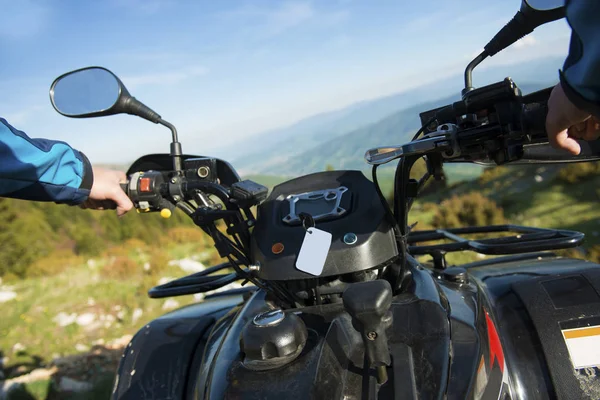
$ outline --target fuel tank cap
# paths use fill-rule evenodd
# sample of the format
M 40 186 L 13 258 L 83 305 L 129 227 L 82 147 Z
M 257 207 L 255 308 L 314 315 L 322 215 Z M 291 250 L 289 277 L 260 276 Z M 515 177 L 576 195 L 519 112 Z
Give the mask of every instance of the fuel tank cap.
M 253 319 L 246 324 L 242 332 L 240 340 L 240 348 L 244 356 L 243 364 L 247 369 L 261 371 L 280 367 L 296 359 L 305 347 L 308 335 L 304 320 L 292 313 L 286 313 L 280 309 L 274 309 L 256 315 Z

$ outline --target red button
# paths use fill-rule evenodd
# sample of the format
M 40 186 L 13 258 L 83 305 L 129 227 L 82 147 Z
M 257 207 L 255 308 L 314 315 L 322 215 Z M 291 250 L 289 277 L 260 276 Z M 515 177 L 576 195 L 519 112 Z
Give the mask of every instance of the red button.
M 141 192 L 150 192 L 151 190 L 150 191 L 151 178 L 141 178 L 139 183 L 139 187 Z

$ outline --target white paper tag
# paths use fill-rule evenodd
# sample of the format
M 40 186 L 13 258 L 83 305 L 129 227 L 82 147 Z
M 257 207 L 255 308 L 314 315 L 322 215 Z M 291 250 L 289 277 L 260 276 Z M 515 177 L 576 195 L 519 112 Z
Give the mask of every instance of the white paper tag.
M 331 244 L 332 238 L 331 233 L 312 227 L 308 228 L 301 246 L 296 263 L 296 267 L 302 271 L 317 276 L 322 273 Z

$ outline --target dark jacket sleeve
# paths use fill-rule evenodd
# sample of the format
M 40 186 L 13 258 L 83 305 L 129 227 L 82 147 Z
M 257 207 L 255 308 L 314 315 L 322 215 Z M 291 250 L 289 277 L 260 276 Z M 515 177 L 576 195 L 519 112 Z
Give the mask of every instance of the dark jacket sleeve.
M 24 133 L 14 128 L 5 120 L 0 117 L 0 196 L 37 201 L 49 201 L 74 205 L 84 202 L 89 195 L 93 180 L 93 175 L 90 163 L 86 156 L 63 142 L 30 138 Z
M 587 111 L 600 118 L 600 0 L 566 0 L 566 14 L 567 20 L 572 29 L 569 53 L 560 75 L 562 86 L 568 98 L 579 108 Z

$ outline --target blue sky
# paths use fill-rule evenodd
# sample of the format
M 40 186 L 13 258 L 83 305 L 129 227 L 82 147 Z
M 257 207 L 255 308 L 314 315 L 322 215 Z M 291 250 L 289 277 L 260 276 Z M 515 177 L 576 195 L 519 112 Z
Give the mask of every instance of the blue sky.
M 342 107 L 358 101 L 394 93 L 461 72 L 466 64 L 511 17 L 519 7 L 520 0 L 477 1 L 473 0 L 292 0 L 288 1 L 192 0 L 105 0 L 101 1 L 57 0 L 0 0 L 0 115 L 31 136 L 63 140 L 86 153 L 93 162 L 128 162 L 148 152 L 168 152 L 169 133 L 166 129 L 129 115 L 81 120 L 62 117 L 51 108 L 47 92 L 53 79 L 66 71 L 90 65 L 102 65 L 119 75 L 131 93 L 178 127 L 185 152 L 227 155 L 226 147 L 251 134 L 292 123 L 309 115 Z M 517 63 L 551 55 L 566 55 L 569 33 L 567 22 L 559 21 L 540 28 L 504 53 L 492 58 L 481 67 Z

